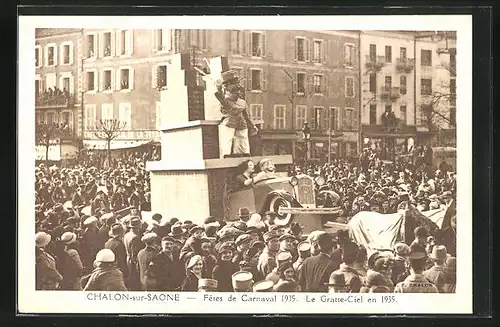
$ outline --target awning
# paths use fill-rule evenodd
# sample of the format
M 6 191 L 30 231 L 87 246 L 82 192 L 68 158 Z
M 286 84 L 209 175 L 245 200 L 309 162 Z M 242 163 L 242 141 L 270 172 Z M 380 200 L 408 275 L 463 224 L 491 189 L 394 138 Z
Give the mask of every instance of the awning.
M 141 141 L 133 140 L 112 140 L 110 146 L 111 150 L 124 149 L 133 148 L 141 146 L 150 143 L 150 140 L 139 140 Z M 86 149 L 103 150 L 107 150 L 107 141 L 103 140 L 83 140 L 83 144 Z

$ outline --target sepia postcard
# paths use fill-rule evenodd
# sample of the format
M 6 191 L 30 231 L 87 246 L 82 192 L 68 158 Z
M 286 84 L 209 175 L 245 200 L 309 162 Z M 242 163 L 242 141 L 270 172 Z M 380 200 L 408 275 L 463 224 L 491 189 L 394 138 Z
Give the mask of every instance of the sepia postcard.
M 472 313 L 472 15 L 413 15 L 351 16 L 159 16 L 155 17 L 19 16 L 17 284 L 18 313 L 207 314 L 417 314 Z

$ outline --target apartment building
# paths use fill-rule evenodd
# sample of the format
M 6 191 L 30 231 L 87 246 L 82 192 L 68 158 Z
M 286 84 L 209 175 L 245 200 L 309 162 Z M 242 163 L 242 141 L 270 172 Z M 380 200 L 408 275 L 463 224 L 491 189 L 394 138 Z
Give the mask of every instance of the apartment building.
M 242 84 L 247 90 L 246 95 L 252 117 L 258 121 L 263 122 L 261 134 L 264 155 L 279 154 L 292 154 L 296 157 L 304 157 L 306 149 L 300 132 L 307 121 L 311 129 L 311 144 L 307 147 L 309 158 L 323 159 L 328 156 L 329 135 L 332 135 L 332 153 L 333 157 L 357 156 L 359 144 L 359 98 L 360 93 L 359 76 L 359 32 L 344 31 L 227 30 L 213 32 L 212 54 L 224 54 L 228 56 L 231 67 L 238 72 Z
M 37 123 L 60 124 L 66 125 L 69 131 L 66 136 L 78 137 L 81 133 L 81 120 L 82 114 L 80 109 L 82 100 L 81 85 L 79 78 L 81 67 L 81 50 L 83 34 L 81 29 L 47 29 L 36 29 L 35 38 L 35 118 Z
M 159 92 L 162 88 L 167 87 L 166 70 L 172 54 L 194 50 L 201 55 L 207 50 L 209 31 L 205 30 L 131 29 L 98 30 L 86 29 L 84 35 L 83 83 L 84 87 L 84 128 L 88 131 L 84 132 L 85 144 L 90 147 L 104 147 L 104 141 L 96 139 L 95 135 L 90 131 L 97 121 L 101 119 L 117 119 L 125 123 L 125 127 L 118 137 L 112 143 L 112 148 L 122 148 L 133 147 L 152 141 L 159 141 L 160 137 L 159 129 L 161 125 L 159 109 Z

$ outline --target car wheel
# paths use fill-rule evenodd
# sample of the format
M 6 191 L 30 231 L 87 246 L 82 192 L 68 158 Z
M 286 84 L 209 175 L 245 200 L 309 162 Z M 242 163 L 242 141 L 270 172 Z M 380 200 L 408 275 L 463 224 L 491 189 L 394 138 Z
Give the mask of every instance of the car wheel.
M 292 214 L 291 213 L 285 214 L 280 214 L 279 212 L 279 208 L 281 207 L 290 208 L 292 207 L 291 202 L 280 196 L 276 196 L 270 201 L 269 210 L 275 212 L 276 214 L 275 224 L 283 226 L 288 224 L 292 218 Z

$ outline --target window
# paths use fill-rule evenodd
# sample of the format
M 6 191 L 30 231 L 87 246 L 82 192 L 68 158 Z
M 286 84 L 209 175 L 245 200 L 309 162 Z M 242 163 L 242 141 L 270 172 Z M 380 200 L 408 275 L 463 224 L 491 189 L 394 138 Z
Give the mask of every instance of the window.
M 369 124 L 372 125 L 376 125 L 377 123 L 377 105 L 375 104 L 370 104 L 369 120 Z
M 406 123 L 407 119 L 407 107 L 402 105 L 401 107 L 400 105 L 400 118 L 403 123 Z
M 243 51 L 243 35 L 242 31 L 238 30 L 231 30 L 230 33 L 230 38 L 229 40 L 230 44 L 229 48 L 232 53 L 235 54 L 241 54 Z
M 154 50 L 157 51 L 170 51 L 170 34 L 168 29 L 155 29 L 154 32 Z
M 344 47 L 344 57 L 345 65 L 349 67 L 353 67 L 354 66 L 355 56 L 355 46 L 352 44 L 345 44 Z
M 57 65 L 57 59 L 56 46 L 54 45 L 50 45 L 46 47 L 47 55 L 46 57 L 47 59 L 46 65 L 49 66 L 53 66 Z
M 303 105 L 297 105 L 296 108 L 296 129 L 301 129 L 303 126 L 306 121 L 307 123 L 307 106 Z
M 70 131 L 73 130 L 73 113 L 69 111 L 67 111 L 62 113 L 62 122 L 67 125 Z
M 250 107 L 250 111 L 251 119 L 255 121 L 259 120 L 263 120 L 263 105 L 261 104 L 251 104 Z
M 61 51 L 62 63 L 66 65 L 72 64 L 72 56 L 73 58 L 72 49 L 72 45 L 70 44 L 63 44 L 61 48 Z
M 63 92 L 71 92 L 72 89 L 71 84 L 71 78 L 69 77 L 62 77 L 61 80 L 61 87 L 60 87 Z
M 353 130 L 354 128 L 354 123 L 353 114 L 354 110 L 351 108 L 345 108 L 344 112 L 345 116 L 345 118 L 344 129 L 349 130 Z
M 374 44 L 370 44 L 369 49 L 369 55 L 370 61 L 375 62 L 376 60 L 377 54 L 376 49 L 376 45 Z
M 286 110 L 286 106 L 284 105 L 275 105 L 274 108 L 274 129 L 285 129 L 286 127 L 285 122 Z
M 385 46 L 385 61 L 389 63 L 392 62 L 392 47 L 390 46 Z
M 339 128 L 339 120 L 340 108 L 334 107 L 330 107 L 329 117 L 330 123 L 329 122 L 331 130 L 338 130 Z
M 430 79 L 421 79 L 421 95 L 432 95 L 432 80 Z
M 110 70 L 106 70 L 104 71 L 103 72 L 103 83 L 102 87 L 104 91 L 108 91 L 112 89 L 112 71 Z
M 155 74 L 156 88 L 160 89 L 168 87 L 167 86 L 167 65 L 161 65 L 157 66 Z
M 263 33 L 257 32 L 252 32 L 251 35 L 251 56 L 256 57 L 261 57 L 265 56 L 265 36 Z
M 313 77 L 314 93 L 319 94 L 323 93 L 323 76 L 321 75 L 314 75 Z
M 352 77 L 345 77 L 345 96 L 351 98 L 355 97 L 354 96 L 354 78 Z
M 196 47 L 200 50 L 206 50 L 207 48 L 207 30 L 201 29 L 197 29 L 195 30 L 191 30 L 190 34 L 191 44 L 191 45 Z
M 88 34 L 86 40 L 87 48 L 86 55 L 87 53 L 87 58 L 95 58 L 96 54 L 96 36 L 93 34 Z
M 377 77 L 375 73 L 371 73 L 369 77 L 369 91 L 373 93 L 376 93 L 377 83 Z
M 35 67 L 38 68 L 42 66 L 41 55 L 40 46 L 36 46 L 35 49 Z
M 53 112 L 47 112 L 47 124 L 52 124 L 57 122 L 55 113 Z
M 407 92 L 407 79 L 406 75 L 401 75 L 400 78 L 400 94 L 405 95 Z
M 88 71 L 86 75 L 86 79 L 87 91 L 96 91 L 96 72 L 94 71 Z
M 304 73 L 297 73 L 297 93 L 301 93 L 303 94 L 305 93 L 306 85 L 306 74 Z
M 328 121 L 324 119 L 323 118 L 323 114 L 324 108 L 322 107 L 314 107 L 314 129 L 319 130 L 317 131 L 326 130 L 327 128 L 327 126 L 325 126 Z
M 119 121 L 125 123 L 124 129 L 127 130 L 131 130 L 131 103 L 127 102 L 125 103 L 120 103 L 119 106 Z
M 432 51 L 430 50 L 421 50 L 421 65 L 424 66 L 432 66 Z
M 392 112 L 392 105 L 388 104 L 390 105 L 385 105 L 385 112 Z
M 113 103 L 107 103 L 101 105 L 101 119 L 104 120 L 110 120 L 114 119 L 113 107 Z
M 118 71 L 119 73 L 119 90 L 129 90 L 133 89 L 133 73 L 132 69 L 128 68 L 123 68 Z
M 111 40 L 111 32 L 107 32 L 103 34 L 103 57 L 107 57 L 111 56 L 112 47 Z
M 400 57 L 402 60 L 406 60 L 407 58 L 407 48 L 403 47 L 400 47 Z
M 313 47 L 313 62 L 317 63 L 321 63 L 323 58 L 322 54 L 323 50 L 323 41 L 321 40 L 314 40 Z
M 118 55 L 122 56 L 123 55 L 128 55 L 132 54 L 132 35 L 130 30 L 120 30 L 117 34 L 117 41 Z
M 174 53 L 179 53 L 181 50 L 181 38 L 182 30 L 178 29 L 174 29 L 176 30 L 173 30 L 173 49 Z
M 385 76 L 385 86 L 386 90 L 390 90 L 391 87 L 392 89 L 392 76 Z
M 85 119 L 84 121 L 85 125 L 85 129 L 89 130 L 94 128 L 96 120 L 96 105 L 94 104 L 88 104 L 86 105 L 85 106 Z
M 355 142 L 344 142 L 344 155 L 347 157 L 352 157 L 357 155 L 357 143 Z
M 35 114 L 35 120 L 37 124 L 43 124 L 44 122 L 44 113 L 39 111 L 36 111 Z
M 46 90 L 53 89 L 51 90 L 55 90 L 56 85 L 57 87 L 57 82 L 56 75 L 55 73 L 45 74 L 45 86 Z
M 38 99 L 41 91 L 40 88 L 41 90 L 41 83 L 39 79 L 35 79 L 35 99 Z
M 251 82 L 251 90 L 261 90 L 261 70 L 253 69 L 251 71 L 252 84 Z
M 296 38 L 296 46 L 295 57 L 297 61 L 302 62 L 306 61 L 306 54 L 307 50 L 306 43 L 306 39 L 302 38 Z

